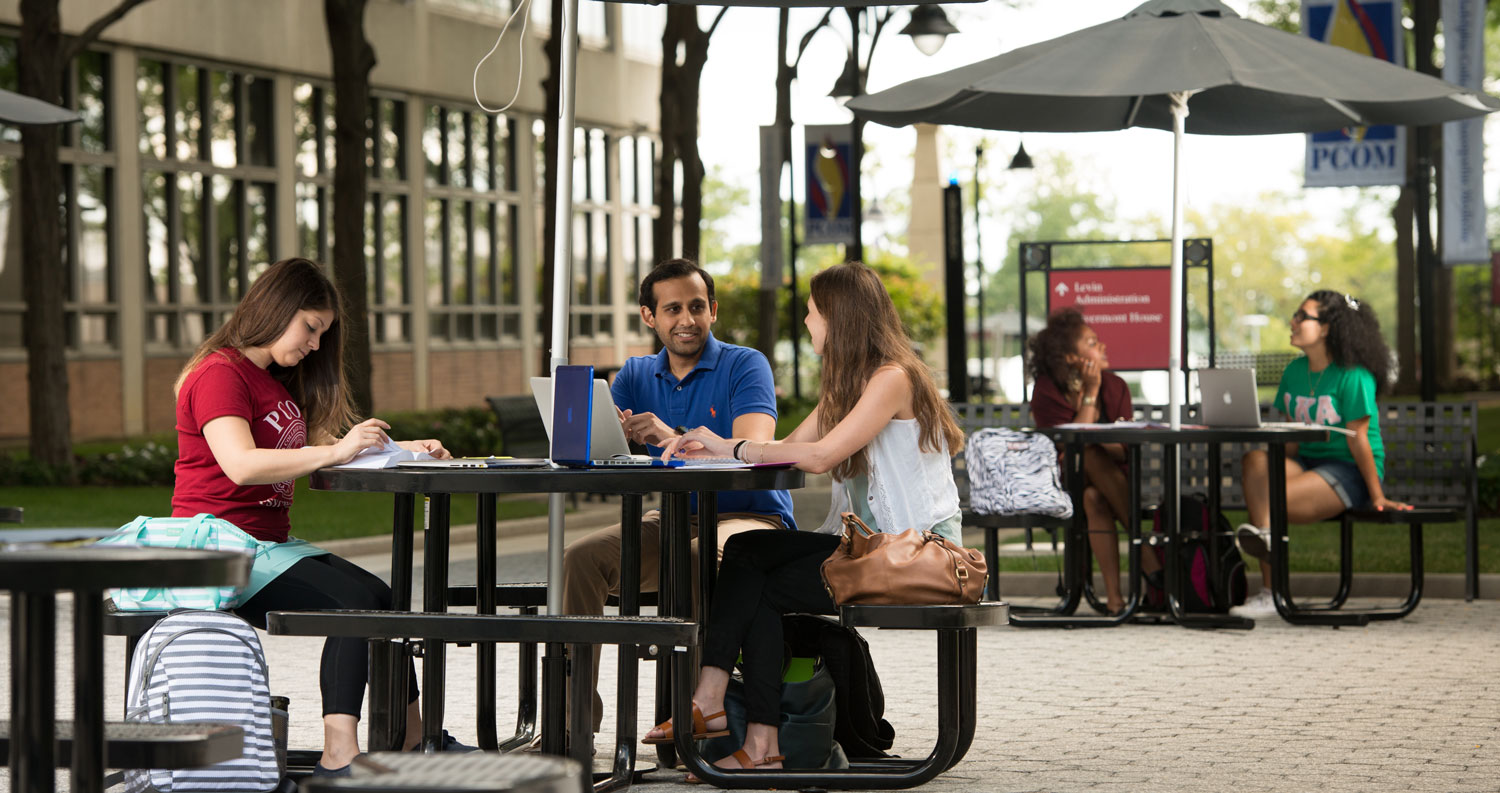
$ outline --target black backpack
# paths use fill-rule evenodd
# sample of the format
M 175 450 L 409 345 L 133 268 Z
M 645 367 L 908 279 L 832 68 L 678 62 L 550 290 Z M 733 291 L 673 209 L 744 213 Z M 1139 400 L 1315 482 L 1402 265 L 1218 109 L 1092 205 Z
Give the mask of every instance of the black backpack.
M 1207 499 L 1198 493 L 1180 496 L 1180 530 L 1183 540 L 1178 554 L 1179 566 L 1178 575 L 1183 577 L 1185 594 L 1183 606 L 1189 612 L 1227 613 L 1231 606 L 1241 605 L 1245 601 L 1247 589 L 1244 561 L 1236 546 L 1230 523 L 1221 512 L 1214 516 L 1217 520 L 1210 521 Z M 1209 540 L 1206 531 L 1210 525 L 1218 533 L 1219 577 L 1210 581 Z M 1145 606 L 1152 608 L 1165 607 L 1165 592 L 1153 586 L 1146 586 Z M 1161 511 L 1157 510 L 1153 523 L 1153 533 L 1159 535 L 1165 532 Z M 1152 548 L 1159 562 L 1165 563 L 1165 553 L 1161 543 L 1153 543 Z

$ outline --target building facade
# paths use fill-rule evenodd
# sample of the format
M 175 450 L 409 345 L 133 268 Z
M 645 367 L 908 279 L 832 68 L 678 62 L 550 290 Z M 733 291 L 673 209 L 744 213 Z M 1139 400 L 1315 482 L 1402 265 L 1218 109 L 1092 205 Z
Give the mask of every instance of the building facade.
M 173 424 L 172 382 L 192 350 L 224 320 L 255 276 L 272 261 L 294 255 L 330 262 L 334 123 L 330 59 L 321 1 L 303 0 L 151 0 L 130 13 L 71 66 L 64 100 L 85 118 L 61 131 L 71 417 L 75 440 L 171 431 Z M 536 3 L 522 38 L 517 18 L 475 78 L 475 66 L 498 38 L 510 12 L 505 0 L 370 0 L 365 29 L 378 61 L 372 75 L 366 155 L 370 167 L 365 235 L 375 412 L 480 405 L 489 394 L 526 393 L 527 377 L 541 373 L 542 152 L 547 2 Z M 581 4 L 577 107 L 571 360 L 609 367 L 653 347 L 636 309 L 635 286 L 650 263 L 661 9 L 590 2 Z M 19 130 L 0 125 L 0 400 L 0 440 L 23 438 L 28 431 L 18 195 Z M 18 3 L 0 1 L 0 87 L 17 88 Z M 115 0 L 70 0 L 62 4 L 64 32 L 77 32 L 115 5 Z M 501 114 L 483 111 L 472 96 L 474 79 L 486 107 L 514 104 Z

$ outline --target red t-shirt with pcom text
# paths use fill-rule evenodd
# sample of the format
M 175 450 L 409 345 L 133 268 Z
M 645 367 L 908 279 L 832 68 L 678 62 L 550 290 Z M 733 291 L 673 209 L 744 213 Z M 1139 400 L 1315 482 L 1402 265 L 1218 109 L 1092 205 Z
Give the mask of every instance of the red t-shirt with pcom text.
M 215 458 L 202 432 L 203 425 L 223 416 L 237 416 L 248 421 L 256 448 L 295 449 L 306 445 L 306 427 L 300 409 L 284 386 L 267 372 L 230 347 L 211 354 L 185 379 L 177 399 L 176 422 L 179 446 L 173 502 L 173 517 L 188 517 L 204 512 L 228 521 L 260 540 L 286 542 L 289 531 L 289 511 L 293 501 L 293 479 L 274 484 L 239 486 L 227 477 Z

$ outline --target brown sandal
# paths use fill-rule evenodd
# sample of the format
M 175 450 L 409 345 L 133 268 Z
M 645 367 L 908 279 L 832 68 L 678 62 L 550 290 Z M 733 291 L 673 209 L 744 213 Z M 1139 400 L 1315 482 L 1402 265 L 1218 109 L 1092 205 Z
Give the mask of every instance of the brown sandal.
M 692 707 L 692 715 L 693 729 L 692 740 L 699 740 L 730 735 L 729 729 L 711 730 L 707 727 L 706 721 L 727 715 L 723 710 L 705 717 L 695 703 Z M 668 720 L 657 725 L 652 729 L 661 731 L 663 735 L 659 737 L 647 737 L 642 739 L 643 744 L 651 745 L 670 744 L 675 742 L 674 728 L 672 722 Z
M 751 759 L 743 749 L 739 749 L 730 755 L 740 764 L 740 770 L 751 770 L 775 763 L 784 761 L 786 756 L 776 755 L 764 757 L 758 762 Z M 684 781 L 697 785 L 703 781 L 690 773 L 686 776 Z

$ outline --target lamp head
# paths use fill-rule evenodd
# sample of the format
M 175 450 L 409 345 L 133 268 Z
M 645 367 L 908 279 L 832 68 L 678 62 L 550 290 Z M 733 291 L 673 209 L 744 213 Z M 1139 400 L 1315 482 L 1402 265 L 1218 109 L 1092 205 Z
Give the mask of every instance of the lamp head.
M 1019 146 L 1017 151 L 1008 167 L 1013 170 L 1018 169 L 1029 169 L 1033 168 L 1033 164 L 1032 159 L 1024 148 L 1024 142 Z
M 925 55 L 931 56 L 941 49 L 947 36 L 960 32 L 948 19 L 939 5 L 920 5 L 911 9 L 909 22 L 899 33 L 910 36 L 918 50 Z

